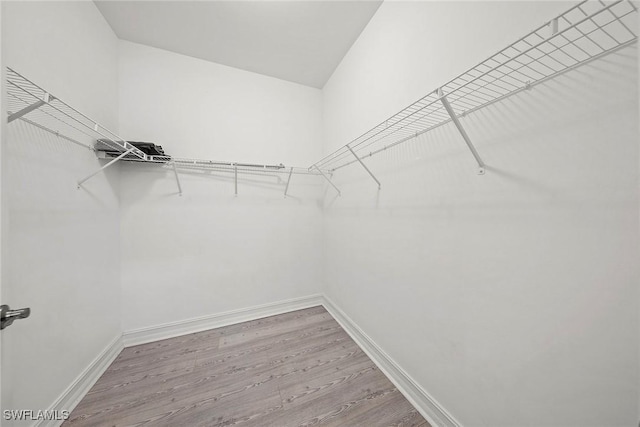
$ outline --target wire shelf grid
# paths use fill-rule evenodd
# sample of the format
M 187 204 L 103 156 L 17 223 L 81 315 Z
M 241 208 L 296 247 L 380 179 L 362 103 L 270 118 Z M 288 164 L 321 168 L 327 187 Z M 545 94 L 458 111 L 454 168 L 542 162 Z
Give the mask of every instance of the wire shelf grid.
M 146 154 L 98 123 L 49 93 L 11 68 L 7 68 L 6 78 L 7 108 L 10 120 L 15 113 L 28 123 L 35 124 L 44 129 L 56 134 L 63 134 L 68 140 L 92 149 L 92 143 L 101 138 L 113 149 L 119 152 L 131 151 L 132 154 L 141 159 L 146 159 Z M 36 106 L 33 110 L 27 112 L 28 119 L 19 114 L 32 106 Z M 63 132 L 54 129 L 62 126 Z
M 457 117 L 463 116 L 513 95 L 636 42 L 637 38 L 637 7 L 629 0 L 620 0 L 609 3 L 598 0 L 585 0 L 496 53 L 443 85 L 312 165 L 309 169 L 316 167 L 333 171 L 358 162 L 354 154 L 360 158 L 370 157 L 452 121 L 451 117 L 441 101 L 445 96 Z
M 159 164 L 165 164 L 179 168 L 225 171 L 236 173 L 286 173 L 312 175 L 319 174 L 302 167 L 286 167 L 282 164 L 272 165 L 185 158 L 166 156 L 148 155 L 130 143 L 46 91 L 11 68 L 7 68 L 6 86 L 8 121 L 19 119 L 23 121 L 73 143 L 98 152 L 99 157 L 111 160 L 118 158 L 122 161 L 132 161 Z M 98 141 L 113 151 L 99 151 L 94 146 Z

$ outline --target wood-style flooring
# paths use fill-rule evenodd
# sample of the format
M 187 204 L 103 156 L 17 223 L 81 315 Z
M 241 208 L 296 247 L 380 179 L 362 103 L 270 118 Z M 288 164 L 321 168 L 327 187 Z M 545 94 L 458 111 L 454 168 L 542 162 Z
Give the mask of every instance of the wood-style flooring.
M 125 348 L 71 414 L 63 426 L 249 426 L 430 426 L 322 306 L 311 308 L 146 344 Z

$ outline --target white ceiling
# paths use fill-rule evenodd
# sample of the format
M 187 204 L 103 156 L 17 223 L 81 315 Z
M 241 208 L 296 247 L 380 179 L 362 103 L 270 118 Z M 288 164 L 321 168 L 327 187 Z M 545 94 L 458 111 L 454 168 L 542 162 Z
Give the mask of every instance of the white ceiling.
M 262 1 L 94 1 L 119 38 L 234 67 L 318 88 L 322 88 L 382 2 L 368 0 L 346 1 Z

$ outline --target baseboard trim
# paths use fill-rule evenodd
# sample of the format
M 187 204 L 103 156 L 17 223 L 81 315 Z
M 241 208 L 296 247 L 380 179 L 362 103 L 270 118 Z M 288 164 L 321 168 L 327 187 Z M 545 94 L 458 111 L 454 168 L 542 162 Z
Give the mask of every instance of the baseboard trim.
M 330 299 L 324 296 L 323 305 L 342 327 L 398 389 L 432 426 L 451 427 L 461 427 L 460 423 L 450 414 L 386 353 L 349 317 Z
M 123 342 L 125 347 L 142 344 L 183 335 L 212 329 L 261 318 L 285 313 L 315 306 L 322 305 L 324 300 L 321 294 L 314 295 L 261 305 L 243 309 L 229 311 L 217 314 L 206 316 L 128 331 L 123 333 Z
M 123 348 L 122 336 L 118 336 L 109 344 L 102 351 L 80 374 L 72 383 L 58 398 L 52 405 L 50 411 L 58 411 L 59 415 L 64 410 L 71 412 L 81 400 L 89 391 L 115 359 Z M 36 427 L 58 427 L 64 422 L 60 420 L 39 420 L 33 425 Z

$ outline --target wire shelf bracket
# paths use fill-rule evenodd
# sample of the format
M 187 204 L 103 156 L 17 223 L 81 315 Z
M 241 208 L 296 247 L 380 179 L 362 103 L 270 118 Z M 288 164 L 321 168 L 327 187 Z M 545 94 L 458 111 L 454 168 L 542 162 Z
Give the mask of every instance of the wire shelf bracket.
M 238 194 L 238 169 L 237 165 L 235 166 L 234 167 L 234 177 L 235 193 L 236 198 Z
M 337 192 L 339 196 L 341 196 L 341 192 L 338 188 L 324 172 L 316 166 L 315 165 L 313 166 L 324 178 Z
M 48 104 L 51 98 L 49 94 L 45 92 L 44 99 L 39 100 L 28 106 L 15 113 L 8 115 L 8 124 L 15 120 L 41 107 L 46 104 Z
M 355 163 L 362 164 L 362 160 L 414 139 L 441 126 L 451 123 L 457 127 L 479 166 L 479 174 L 483 173 L 485 165 L 461 123 L 460 118 L 519 93 L 523 92 L 584 65 L 637 43 L 638 35 L 638 10 L 631 0 L 617 0 L 610 2 L 599 0 L 584 0 L 543 24 L 486 59 L 470 68 L 362 134 L 314 163 L 309 169 L 317 167 L 330 173 Z
M 284 193 L 284 197 L 286 198 L 290 183 L 293 172 L 293 168 L 292 166 L 289 172 L 287 181 Z
M 381 189 L 381 184 L 380 182 L 374 175 L 370 170 L 364 163 L 357 155 L 354 151 L 348 144 L 347 147 L 356 159 L 361 165 L 377 184 L 378 185 L 378 189 Z
M 183 193 L 177 169 L 175 160 L 173 161 L 172 162 L 172 166 L 176 181 L 178 189 L 179 194 L 181 197 Z
M 438 88 L 437 95 L 452 121 L 464 140 L 475 159 L 478 164 L 478 175 L 485 175 L 485 164 L 470 139 L 466 131 L 459 120 L 441 88 Z
M 94 172 L 82 179 L 78 181 L 77 188 L 80 189 L 82 184 L 102 171 L 103 171 L 111 166 L 126 156 L 133 152 L 134 149 L 129 149 L 129 150 L 121 154 Z

